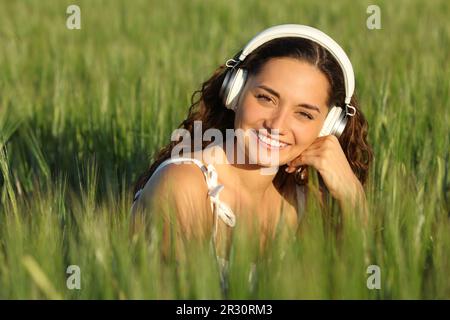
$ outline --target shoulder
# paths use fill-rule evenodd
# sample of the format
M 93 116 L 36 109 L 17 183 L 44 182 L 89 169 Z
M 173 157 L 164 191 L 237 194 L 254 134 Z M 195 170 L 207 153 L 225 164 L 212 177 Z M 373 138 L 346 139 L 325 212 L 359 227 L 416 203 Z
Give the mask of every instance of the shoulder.
M 152 215 L 157 215 L 162 216 L 166 219 L 171 219 L 168 214 L 174 210 L 176 213 L 176 218 L 188 232 L 191 228 L 206 227 L 210 222 L 208 217 L 212 215 L 209 201 L 207 184 L 202 170 L 194 163 L 171 163 L 166 165 L 152 175 L 144 187 L 139 197 L 133 207 L 133 215 L 138 207 L 147 211 L 151 211 Z
M 151 176 L 144 187 L 139 198 L 144 200 L 150 198 L 156 194 L 162 198 L 171 198 L 183 195 L 199 195 L 203 194 L 206 195 L 208 191 L 207 184 L 203 173 L 197 165 L 193 163 L 170 163 L 163 167 Z

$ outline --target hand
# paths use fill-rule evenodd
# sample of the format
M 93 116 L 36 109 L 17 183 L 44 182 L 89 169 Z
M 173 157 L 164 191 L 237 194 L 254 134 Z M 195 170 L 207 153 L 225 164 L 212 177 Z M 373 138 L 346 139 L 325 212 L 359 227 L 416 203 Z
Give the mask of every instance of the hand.
M 331 195 L 340 202 L 341 206 L 349 204 L 354 205 L 359 201 L 364 194 L 364 190 L 360 182 L 354 174 L 346 157 L 336 136 L 332 135 L 326 135 L 318 138 L 295 159 L 287 163 L 288 167 L 286 171 L 290 173 L 294 172 L 300 165 L 310 165 L 318 171 Z

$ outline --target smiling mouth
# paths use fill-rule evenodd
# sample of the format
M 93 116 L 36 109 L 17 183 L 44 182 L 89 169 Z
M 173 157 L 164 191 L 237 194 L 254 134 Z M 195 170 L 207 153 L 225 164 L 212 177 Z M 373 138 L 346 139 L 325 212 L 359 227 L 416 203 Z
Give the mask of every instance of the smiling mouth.
M 282 142 L 278 140 L 270 138 L 267 136 L 257 131 L 253 132 L 257 139 L 260 144 L 265 147 L 269 149 L 276 150 L 280 150 L 284 149 L 290 145 L 290 144 Z

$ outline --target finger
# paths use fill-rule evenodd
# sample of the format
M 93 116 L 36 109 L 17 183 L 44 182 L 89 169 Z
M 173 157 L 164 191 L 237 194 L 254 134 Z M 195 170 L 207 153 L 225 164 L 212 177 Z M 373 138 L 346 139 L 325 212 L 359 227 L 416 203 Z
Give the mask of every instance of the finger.
M 285 169 L 286 172 L 291 173 L 296 171 L 300 166 L 296 165 L 298 166 L 296 166 L 292 164 L 291 165 L 287 165 L 287 167 Z
M 303 151 L 303 152 L 311 150 L 314 150 L 322 147 L 322 143 L 316 143 L 312 144 Z
M 326 137 L 320 137 L 318 138 L 317 138 L 309 145 L 307 149 L 312 147 L 313 148 L 319 146 L 321 146 L 325 139 L 324 138 Z
M 321 170 L 322 161 L 322 157 L 319 155 L 303 155 L 300 160 L 300 165 L 309 165 L 317 169 L 317 170 Z
M 303 164 L 305 164 L 302 160 L 307 156 L 320 156 L 322 155 L 322 151 L 319 147 L 318 149 L 316 149 L 305 151 L 299 155 L 300 156 L 291 161 L 290 166 L 297 167 Z
M 295 171 L 295 167 L 294 167 L 289 166 L 285 168 L 285 170 L 287 173 L 291 173 Z
M 307 148 L 298 155 L 297 157 L 290 161 L 286 163 L 289 166 L 296 166 L 298 165 L 293 162 L 295 161 L 303 154 L 316 154 L 317 150 L 321 148 L 321 145 L 311 145 L 311 146 Z M 311 152 L 313 153 L 310 153 Z

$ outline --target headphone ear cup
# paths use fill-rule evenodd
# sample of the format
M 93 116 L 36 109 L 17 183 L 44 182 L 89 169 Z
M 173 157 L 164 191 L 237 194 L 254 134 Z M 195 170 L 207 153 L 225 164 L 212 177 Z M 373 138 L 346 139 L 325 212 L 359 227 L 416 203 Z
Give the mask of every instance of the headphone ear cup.
M 339 138 L 345 127 L 347 120 L 344 113 L 342 108 L 333 106 L 329 112 L 322 128 L 319 134 L 319 137 L 329 135 L 334 135 Z
M 346 126 L 348 119 L 348 118 L 343 110 L 340 115 L 339 118 L 334 125 L 332 133 L 333 134 L 337 137 L 339 138 L 344 130 Z
M 226 73 L 219 92 L 219 96 L 221 99 L 224 105 L 226 106 L 226 97 L 228 96 L 230 85 L 230 78 L 232 77 L 233 73 L 234 70 L 228 70 Z
M 230 109 L 235 110 L 239 95 L 246 81 L 247 77 L 247 70 L 239 68 L 235 70 L 232 70 L 227 80 L 228 75 L 225 77 L 223 85 L 226 85 L 223 88 L 223 102 L 226 108 Z

